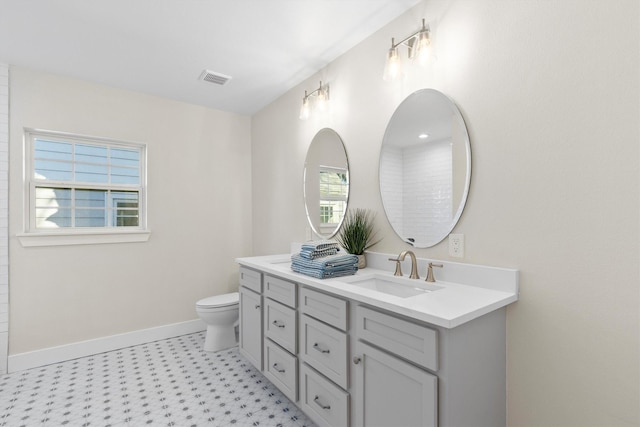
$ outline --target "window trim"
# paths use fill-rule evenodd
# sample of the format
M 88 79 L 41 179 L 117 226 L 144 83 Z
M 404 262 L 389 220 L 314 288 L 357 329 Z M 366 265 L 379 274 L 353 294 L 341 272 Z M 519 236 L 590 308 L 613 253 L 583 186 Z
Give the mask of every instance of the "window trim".
M 127 141 L 62 132 L 31 128 L 24 128 L 23 151 L 24 166 L 23 181 L 23 231 L 16 235 L 24 247 L 111 243 L 142 242 L 149 240 L 150 231 L 147 227 L 147 144 Z M 33 178 L 35 141 L 39 137 L 61 139 L 74 143 L 104 145 L 112 147 L 133 148 L 140 150 L 140 185 L 136 185 L 135 189 L 139 192 L 139 225 L 135 227 L 88 227 L 49 229 L 35 229 L 35 201 L 34 188 L 43 182 Z M 100 189 L 110 189 L 115 186 L 108 184 L 98 184 L 94 186 L 88 185 L 82 184 L 72 184 L 76 187 L 86 187 Z M 57 181 L 52 181 L 51 185 L 56 185 Z M 124 188 L 117 184 L 116 188 Z
M 103 244 L 118 243 L 131 243 L 144 242 L 148 241 L 151 233 L 150 230 L 137 230 L 133 231 L 77 231 L 71 232 L 39 233 L 20 233 L 16 235 L 23 247 L 55 246 L 78 245 Z

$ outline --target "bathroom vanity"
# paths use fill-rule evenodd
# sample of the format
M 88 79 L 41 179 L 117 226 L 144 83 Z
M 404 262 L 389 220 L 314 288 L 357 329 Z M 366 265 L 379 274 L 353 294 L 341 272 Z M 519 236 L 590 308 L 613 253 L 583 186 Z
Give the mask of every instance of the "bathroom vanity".
M 290 255 L 240 258 L 240 334 L 239 351 L 292 401 L 320 426 L 456 426 L 493 427 L 506 425 L 505 336 L 505 307 L 518 299 L 518 271 L 514 270 L 446 262 L 436 273 L 436 283 L 426 283 L 427 260 L 419 259 L 417 265 L 422 279 L 397 278 L 393 275 L 394 263 L 388 261 L 389 254 L 367 253 L 368 267 L 353 276 L 319 280 L 290 271 Z M 401 267 L 407 273 L 410 267 L 405 261 Z

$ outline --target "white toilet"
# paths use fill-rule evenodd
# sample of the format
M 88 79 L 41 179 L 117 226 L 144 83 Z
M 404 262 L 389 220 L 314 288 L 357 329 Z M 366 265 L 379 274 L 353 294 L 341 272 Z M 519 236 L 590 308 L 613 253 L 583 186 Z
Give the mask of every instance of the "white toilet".
M 196 311 L 198 315 L 207 325 L 207 329 L 204 347 L 205 351 L 212 352 L 232 347 L 237 344 L 236 333 L 235 329 L 238 323 L 239 313 L 239 292 L 234 292 L 210 297 L 199 300 L 196 304 Z

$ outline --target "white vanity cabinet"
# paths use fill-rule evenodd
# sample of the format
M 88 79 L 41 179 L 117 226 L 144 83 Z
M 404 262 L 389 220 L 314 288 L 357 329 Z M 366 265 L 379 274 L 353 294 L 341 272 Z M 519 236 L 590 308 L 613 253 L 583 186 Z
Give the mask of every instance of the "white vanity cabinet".
M 262 313 L 262 273 L 242 266 L 240 270 L 239 305 L 239 352 L 250 361 L 253 365 L 262 371 L 263 356 Z
M 418 319 L 405 311 L 393 309 L 387 300 L 360 299 L 340 292 L 341 281 L 324 281 L 295 274 L 287 269 L 280 270 L 267 264 L 263 269 L 250 259 L 242 259 L 253 269 L 247 277 L 246 266 L 241 264 L 241 322 L 240 351 L 275 385 L 321 427 L 421 426 L 457 427 L 461 426 L 498 427 L 506 425 L 506 303 L 485 309 L 482 313 L 453 326 Z M 505 301 L 514 299 L 506 292 L 494 293 L 473 287 L 468 293 Z M 459 290 L 451 289 L 452 299 L 443 304 L 448 307 L 456 303 L 452 296 L 465 297 Z M 262 279 L 260 288 L 256 287 L 256 271 Z M 259 315 L 250 310 L 259 306 L 262 311 Z

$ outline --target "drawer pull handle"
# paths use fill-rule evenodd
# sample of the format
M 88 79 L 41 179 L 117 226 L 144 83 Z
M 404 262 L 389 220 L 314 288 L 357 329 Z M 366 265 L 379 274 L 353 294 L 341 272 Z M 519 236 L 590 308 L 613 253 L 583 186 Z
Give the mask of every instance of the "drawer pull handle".
M 314 403 L 316 403 L 321 408 L 325 410 L 329 410 L 331 409 L 330 405 L 323 405 L 323 404 L 319 402 L 319 396 L 316 395 L 314 399 Z
M 358 364 L 361 362 L 361 358 L 357 356 L 354 356 L 353 359 L 353 363 L 357 365 Z
M 330 350 L 328 349 L 324 349 L 320 348 L 319 344 L 317 343 L 316 342 L 313 346 L 313 348 L 317 351 L 321 352 L 322 353 L 329 354 L 330 352 Z
M 279 328 L 285 328 L 285 324 L 282 323 L 276 320 L 275 320 L 271 323 L 274 325 Z
M 273 366 L 273 367 L 277 372 L 281 373 L 285 373 L 285 369 L 279 369 L 278 366 L 279 366 L 278 363 L 274 363 Z

